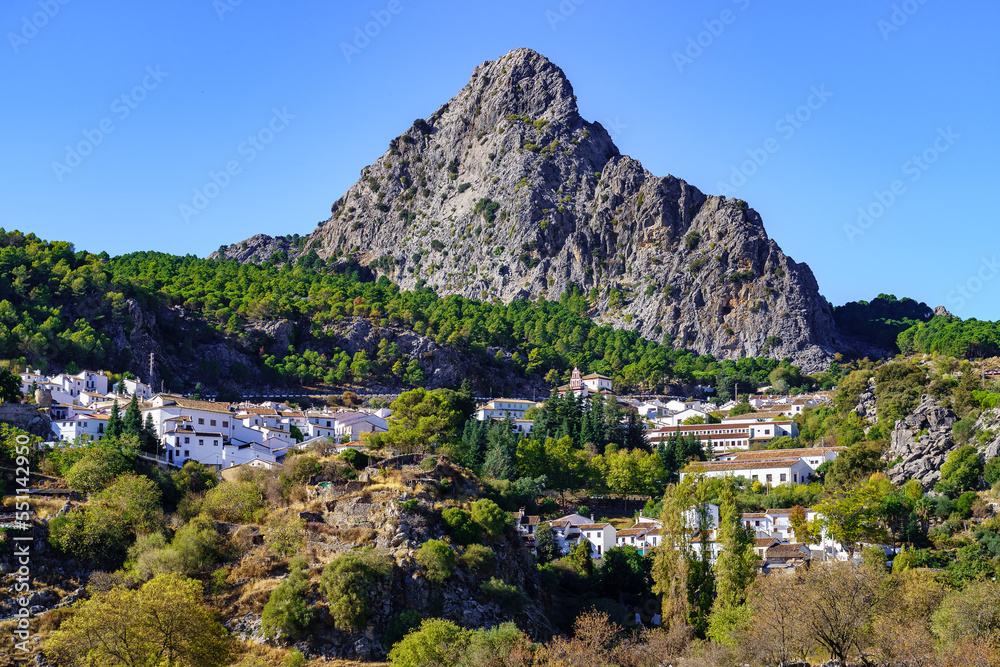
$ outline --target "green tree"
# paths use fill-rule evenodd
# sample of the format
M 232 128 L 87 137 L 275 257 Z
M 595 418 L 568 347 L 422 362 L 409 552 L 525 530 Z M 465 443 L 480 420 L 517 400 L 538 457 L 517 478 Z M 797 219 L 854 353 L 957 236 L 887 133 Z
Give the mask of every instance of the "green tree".
M 480 539 L 480 530 L 478 525 L 473 521 L 471 513 L 456 507 L 451 507 L 442 511 L 442 518 L 446 526 L 447 531 L 459 544 L 470 544 L 476 542 Z
M 350 367 L 353 378 L 359 382 L 365 380 L 368 376 L 370 372 L 370 363 L 367 354 L 364 350 L 360 350 L 354 354 L 353 362 Z
M 491 500 L 483 498 L 472 503 L 472 519 L 480 526 L 491 536 L 495 538 L 502 537 L 506 528 L 510 522 L 510 518 L 508 514 L 501 509 L 496 503 Z
M 964 445 L 950 452 L 946 461 L 941 468 L 941 481 L 935 486 L 935 490 L 955 498 L 964 492 L 978 488 L 983 471 L 983 463 L 975 446 L 969 445 Z
M 329 605 L 330 612 L 335 624 L 339 629 L 347 631 L 362 629 L 366 624 L 370 613 L 379 606 L 386 594 L 392 571 L 392 559 L 385 553 L 369 546 L 360 550 L 344 553 L 329 563 L 324 569 L 320 585 Z
M 221 667 L 230 663 L 232 652 L 232 642 L 212 610 L 204 604 L 201 583 L 175 574 L 165 574 L 154 578 L 137 590 L 120 587 L 94 595 L 70 608 L 69 615 L 46 642 L 45 653 L 55 664 L 84 667 L 101 667 L 143 665 L 175 665 L 179 667 Z
M 842 489 L 848 489 L 864 482 L 874 473 L 883 469 L 885 464 L 882 458 L 881 448 L 875 442 L 861 441 L 850 446 L 833 460 L 824 477 L 824 485 L 829 489 L 835 490 Z
M 428 580 L 438 584 L 444 583 L 454 572 L 456 561 L 455 552 L 448 544 L 441 540 L 432 540 L 425 541 L 418 550 L 416 556 L 417 562 L 425 569 Z
M 735 480 L 731 477 L 727 477 L 722 480 L 719 510 L 719 523 L 717 535 L 720 551 L 715 564 L 715 580 L 717 595 L 713 608 L 713 613 L 743 605 L 746 601 L 747 593 L 756 576 L 757 557 L 754 551 L 755 535 L 752 528 L 742 524 Z
M 419 628 L 407 635 L 389 651 L 389 660 L 392 667 L 452 667 L 460 663 L 470 639 L 470 632 L 461 628 L 452 622 L 442 619 L 426 619 L 421 623 Z
M 823 525 L 830 536 L 844 547 L 852 558 L 862 542 L 876 543 L 884 543 L 888 541 L 888 535 L 883 520 L 883 498 L 893 491 L 892 484 L 882 475 L 880 479 L 873 479 L 851 491 L 817 504 L 814 508 L 823 518 Z
M 451 442 L 455 435 L 460 421 L 460 413 L 454 408 L 450 395 L 442 390 L 429 391 L 421 387 L 401 394 L 391 405 L 393 416 L 387 433 L 373 434 L 368 439 L 369 446 L 376 447 L 388 446 L 403 452 L 415 452 L 431 450 L 436 446 Z
M 120 415 L 120 410 L 116 398 L 113 402 L 107 425 L 105 428 L 105 438 L 114 439 L 120 437 L 123 433 L 123 427 Z
M 234 481 L 223 483 L 213 488 L 206 494 L 203 506 L 203 510 L 215 519 L 222 521 L 249 523 L 260 519 L 266 505 L 259 487 L 254 481 Z
M 122 429 L 124 434 L 138 438 L 142 435 L 143 421 L 139 410 L 137 397 L 134 393 L 131 398 L 122 421 Z
M 0 402 L 6 402 L 15 403 L 20 402 L 23 397 L 21 390 L 21 382 L 18 376 L 5 369 L 0 369 Z
M 301 636 L 313 621 L 313 611 L 304 599 L 310 587 L 308 574 L 303 561 L 293 561 L 290 567 L 289 575 L 271 594 L 262 612 L 262 628 L 266 636 L 271 637 L 280 635 L 295 639 Z
M 537 557 L 539 564 L 543 565 L 556 559 L 559 555 L 558 546 L 552 529 L 550 523 L 545 522 L 539 524 L 535 532 L 535 545 Z

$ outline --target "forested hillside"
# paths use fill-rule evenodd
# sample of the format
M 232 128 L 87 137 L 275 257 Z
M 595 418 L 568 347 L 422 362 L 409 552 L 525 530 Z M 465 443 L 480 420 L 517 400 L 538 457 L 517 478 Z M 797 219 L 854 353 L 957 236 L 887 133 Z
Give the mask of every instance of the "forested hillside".
M 156 354 L 156 373 L 171 390 L 191 390 L 195 384 L 235 392 L 245 385 L 329 384 L 380 382 L 404 386 L 429 383 L 437 362 L 423 353 L 434 345 L 478 366 L 485 384 L 494 373 L 510 386 L 521 380 L 555 384 L 575 365 L 611 376 L 621 389 L 662 389 L 667 383 L 717 385 L 725 396 L 737 382 L 746 390 L 771 383 L 773 372 L 791 388 L 815 384 L 787 362 L 763 358 L 722 361 L 641 338 L 635 331 L 599 326 L 587 316 L 596 298 L 575 288 L 559 298 L 486 303 L 455 295 L 443 298 L 430 288 L 403 290 L 383 277 L 374 283 L 363 268 L 331 260 L 324 262 L 311 253 L 291 262 L 277 254 L 261 265 L 143 252 L 113 258 L 81 251 L 64 242 L 46 242 L 30 234 L 1 231 L 0 236 L 0 358 L 19 364 L 52 368 L 101 367 L 146 378 L 149 352 Z M 361 344 L 356 340 L 359 329 L 368 336 Z M 819 381 L 834 382 L 836 373 Z

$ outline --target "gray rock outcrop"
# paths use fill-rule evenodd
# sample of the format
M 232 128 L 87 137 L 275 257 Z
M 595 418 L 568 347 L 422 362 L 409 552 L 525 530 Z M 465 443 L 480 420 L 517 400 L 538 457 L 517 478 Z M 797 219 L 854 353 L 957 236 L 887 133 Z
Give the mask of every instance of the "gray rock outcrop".
M 974 433 L 986 432 L 987 436 L 982 442 L 981 452 L 984 458 L 987 461 L 1000 455 L 1000 409 L 993 408 L 982 411 L 973 428 Z
M 886 473 L 892 483 L 901 484 L 910 479 L 916 479 L 926 489 L 930 489 L 940 478 L 940 469 L 949 453 L 958 446 L 953 438 L 952 429 L 957 417 L 951 409 L 938 405 L 932 396 L 925 395 L 913 413 L 905 418 L 897 421 L 891 435 L 891 444 L 884 457 L 890 462 L 897 461 Z
M 870 378 L 867 389 L 859 396 L 858 403 L 854 411 L 870 425 L 864 428 L 867 435 L 872 425 L 877 425 L 878 421 L 876 406 L 876 384 L 874 378 Z
M 575 285 L 591 295 L 591 315 L 604 324 L 633 329 L 647 337 L 724 358 L 761 355 L 791 358 L 809 372 L 826 367 L 836 334 L 830 304 L 821 296 L 810 268 L 791 259 L 768 237 L 759 214 L 741 200 L 707 195 L 675 176 L 656 177 L 630 156 L 622 156 L 604 127 L 580 117 L 572 87 L 561 69 L 530 49 L 518 49 L 475 69 L 467 86 L 427 119 L 417 119 L 333 206 L 331 215 L 299 246 L 285 242 L 292 255 L 314 251 L 323 259 L 346 256 L 409 289 L 425 283 L 440 292 L 481 299 L 555 298 Z M 223 250 L 228 258 L 263 260 L 274 241 L 257 236 Z

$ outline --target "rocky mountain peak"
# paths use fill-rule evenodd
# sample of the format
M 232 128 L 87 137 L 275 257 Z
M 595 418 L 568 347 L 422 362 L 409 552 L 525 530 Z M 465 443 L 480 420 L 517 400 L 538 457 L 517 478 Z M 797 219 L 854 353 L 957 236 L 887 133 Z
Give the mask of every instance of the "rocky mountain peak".
M 578 124 L 580 119 L 572 86 L 562 70 L 543 56 L 530 49 L 519 48 L 494 61 L 488 61 L 475 68 L 466 89 L 462 91 L 479 111 L 483 123 L 494 125 L 510 114 L 526 115 L 533 119 L 544 119 L 569 125 Z
M 727 358 L 760 355 L 789 357 L 810 371 L 823 368 L 831 356 L 834 331 L 832 312 L 808 267 L 790 260 L 766 234 L 760 217 L 745 201 L 707 195 L 677 177 L 655 177 L 635 159 L 621 154 L 603 127 L 580 117 L 572 87 L 561 69 L 531 49 L 518 49 L 475 68 L 468 85 L 426 119 L 420 119 L 389 143 L 388 151 L 361 171 L 361 179 L 332 205 L 332 215 L 309 236 L 301 251 L 313 250 L 322 258 L 349 258 L 409 289 L 426 284 L 439 292 L 486 300 L 553 298 L 577 286 L 590 296 L 592 316 L 602 323 L 635 329 L 649 338 Z

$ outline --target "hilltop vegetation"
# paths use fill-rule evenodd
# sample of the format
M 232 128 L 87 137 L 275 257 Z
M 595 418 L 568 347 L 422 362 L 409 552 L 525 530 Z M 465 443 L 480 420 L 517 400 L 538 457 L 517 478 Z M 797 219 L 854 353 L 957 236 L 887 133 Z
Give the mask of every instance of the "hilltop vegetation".
M 261 265 L 143 252 L 113 258 L 79 251 L 64 242 L 49 242 L 16 231 L 0 233 L 0 356 L 18 365 L 63 368 L 104 367 L 118 373 L 128 371 L 146 376 L 146 351 L 156 351 L 167 389 L 190 390 L 194 385 L 235 390 L 247 382 L 294 383 L 387 382 L 420 386 L 432 369 L 421 359 L 407 357 L 394 342 L 382 341 L 376 350 L 350 353 L 338 347 L 338 324 L 362 318 L 378 329 L 403 328 L 486 364 L 505 368 L 519 375 L 557 383 L 575 364 L 610 376 L 622 390 L 662 388 L 666 384 L 717 384 L 726 395 L 737 382 L 746 389 L 766 385 L 777 368 L 793 387 L 813 385 L 788 363 L 764 357 L 722 361 L 641 338 L 635 331 L 598 325 L 587 316 L 596 298 L 575 288 L 555 301 L 482 302 L 457 296 L 442 297 L 426 287 L 406 292 L 386 279 L 364 282 L 365 271 L 342 262 L 320 261 L 313 253 L 290 263 L 277 256 Z M 290 349 L 274 350 L 269 324 L 291 321 Z M 220 360 L 208 358 L 190 366 L 197 349 L 220 345 L 239 353 Z

